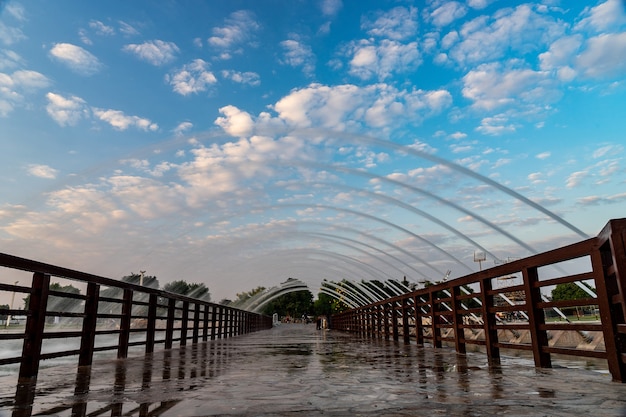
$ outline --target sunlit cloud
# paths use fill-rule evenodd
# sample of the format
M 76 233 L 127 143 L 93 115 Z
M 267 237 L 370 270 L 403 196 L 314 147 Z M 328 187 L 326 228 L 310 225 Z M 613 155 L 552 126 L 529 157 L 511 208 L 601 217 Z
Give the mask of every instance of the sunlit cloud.
M 47 179 L 55 179 L 59 171 L 47 165 L 32 164 L 27 167 L 28 173 L 33 176 L 40 178 Z
M 280 63 L 284 65 L 288 65 L 295 68 L 300 67 L 305 75 L 312 76 L 315 69 L 315 56 L 309 46 L 304 44 L 297 40 L 293 39 L 288 39 L 280 43 L 283 50 L 283 54 Z
M 209 70 L 209 64 L 201 59 L 197 59 L 187 64 L 181 68 L 176 70 L 171 74 L 165 77 L 166 81 L 172 86 L 173 91 L 184 96 L 201 92 L 207 91 L 209 87 L 217 83 L 217 79 L 213 73 Z
M 122 49 L 126 52 L 132 53 L 140 59 L 145 61 L 155 66 L 161 66 L 175 60 L 180 51 L 176 43 L 159 40 L 151 40 L 153 41 L 148 41 L 141 44 L 131 44 L 125 45 Z
M 158 125 L 147 119 L 136 116 L 129 116 L 118 110 L 93 108 L 93 114 L 99 119 L 109 124 L 117 130 L 124 131 L 131 127 L 134 127 L 140 130 L 147 131 L 154 131 L 158 130 Z
M 414 7 L 396 7 L 388 11 L 375 13 L 373 16 L 363 19 L 361 28 L 366 31 L 368 35 L 383 38 L 395 40 L 404 40 L 415 36 L 418 29 L 418 10 Z
M 103 66 L 97 58 L 85 49 L 75 45 L 67 43 L 56 43 L 50 51 L 50 56 L 52 57 L 66 66 L 75 73 L 86 76 L 92 75 L 100 71 Z
M 241 10 L 232 13 L 229 17 L 225 19 L 225 25 L 221 27 L 216 27 L 212 29 L 213 36 L 209 37 L 207 41 L 210 46 L 217 48 L 222 49 L 221 59 L 229 59 L 235 53 L 242 53 L 241 46 L 246 43 L 249 43 L 253 38 L 254 33 L 259 30 L 261 26 L 255 19 L 254 13 L 246 10 Z
M 224 70 L 221 72 L 221 76 L 236 83 L 245 84 L 252 86 L 259 86 L 261 83 L 260 77 L 257 73 L 253 72 L 242 72 L 231 70 Z
M 74 96 L 65 97 L 59 94 L 48 92 L 46 96 L 48 103 L 46 107 L 46 111 L 51 118 L 61 126 L 73 126 L 77 124 L 80 119 L 87 117 L 89 114 L 88 109 L 84 100 L 78 97 Z
M 21 107 L 26 105 L 26 99 L 34 94 L 39 90 L 46 87 L 50 84 L 50 80 L 45 76 L 39 72 L 28 70 L 19 70 L 10 74 L 0 73 L 0 116 L 5 117 L 9 115 L 16 107 Z

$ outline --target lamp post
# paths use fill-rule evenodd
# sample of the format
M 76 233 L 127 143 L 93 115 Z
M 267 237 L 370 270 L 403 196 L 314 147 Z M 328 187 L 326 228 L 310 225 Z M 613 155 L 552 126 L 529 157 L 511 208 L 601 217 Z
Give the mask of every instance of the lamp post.
M 11 314 L 9 313 L 7 316 L 7 318 L 5 327 L 9 328 L 11 318 Z M 13 291 L 10 306 L 10 310 L 12 310 L 15 296 L 15 291 Z M 20 282 L 15 280 L 14 285 L 16 285 Z
M 475 251 L 474 254 L 474 262 L 478 262 L 479 264 L 479 270 L 482 271 L 482 262 L 486 260 L 486 253 L 484 252 L 479 252 Z

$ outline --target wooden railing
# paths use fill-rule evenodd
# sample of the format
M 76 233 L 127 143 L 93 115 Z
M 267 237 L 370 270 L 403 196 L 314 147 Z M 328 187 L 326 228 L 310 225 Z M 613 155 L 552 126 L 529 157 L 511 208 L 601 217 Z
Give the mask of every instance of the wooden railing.
M 420 344 L 427 342 L 438 348 L 446 344 L 453 347 L 460 353 L 465 353 L 468 345 L 476 345 L 476 350 L 484 351 L 491 361 L 500 361 L 500 349 L 531 350 L 536 367 L 551 367 L 553 354 L 559 354 L 606 359 L 612 380 L 626 382 L 626 219 L 610 220 L 598 236 L 575 244 L 507 263 L 463 277 L 391 298 L 333 316 L 330 328 L 362 334 L 367 337 L 401 338 L 406 344 L 413 340 Z M 547 297 L 557 284 L 575 284 L 589 294 L 583 298 L 555 301 Z M 586 311 L 591 321 L 571 320 L 563 311 Z M 565 269 L 580 271 L 570 275 Z
M 96 352 L 114 352 L 117 358 L 126 358 L 130 348 L 140 348 L 146 353 L 153 352 L 156 345 L 162 344 L 165 349 L 171 349 L 176 342 L 181 345 L 231 337 L 273 327 L 271 317 L 261 315 L 168 292 L 4 254 L 0 254 L 0 267 L 32 273 L 31 287 L 0 283 L 0 291 L 12 292 L 13 298 L 29 297 L 28 310 L 0 309 L 0 316 L 26 317 L 25 326 L 12 326 L 0 334 L 0 343 L 22 342 L 21 354 L 10 357 L 0 357 L 0 365 L 19 364 L 19 377 L 21 381 L 36 378 L 42 360 L 71 356 L 77 357 L 78 366 L 90 365 Z M 76 294 L 50 289 L 51 277 L 68 281 L 87 288 L 84 294 Z M 59 345 L 61 350 L 47 351 L 47 345 Z M 54 339 L 63 343 L 53 343 Z

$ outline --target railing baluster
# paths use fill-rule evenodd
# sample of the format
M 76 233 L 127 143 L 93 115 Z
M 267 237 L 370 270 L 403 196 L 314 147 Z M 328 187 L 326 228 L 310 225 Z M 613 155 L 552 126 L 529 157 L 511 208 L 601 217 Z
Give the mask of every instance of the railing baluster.
M 82 327 L 82 332 L 79 359 L 78 366 L 88 366 L 92 363 L 95 341 L 98 311 L 99 290 L 100 286 L 94 283 L 88 283 L 84 311 L 84 315 Z
M 46 315 L 49 289 L 50 280 L 50 276 L 42 273 L 36 272 L 33 276 L 31 287 L 32 291 L 30 296 L 29 309 L 31 313 L 27 319 L 25 331 L 25 336 L 19 373 L 20 380 L 25 379 L 36 379 L 39 367 Z

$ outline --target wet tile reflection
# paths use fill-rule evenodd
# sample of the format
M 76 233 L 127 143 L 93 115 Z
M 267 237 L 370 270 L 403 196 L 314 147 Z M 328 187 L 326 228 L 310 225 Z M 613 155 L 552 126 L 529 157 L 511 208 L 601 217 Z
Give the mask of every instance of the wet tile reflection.
M 315 326 L 285 325 L 269 331 L 156 353 L 145 357 L 103 362 L 76 370 L 59 367 L 46 369 L 36 383 L 25 381 L 12 390 L 0 387 L 0 416 L 27 417 L 32 415 L 89 416 L 274 415 L 371 415 L 382 416 L 411 415 L 493 416 L 502 414 L 566 416 L 593 412 L 598 416 L 619 416 L 626 410 L 626 385 L 610 382 L 609 376 L 580 369 L 535 370 L 531 362 L 517 358 L 490 365 L 482 354 L 458 355 L 453 350 L 409 345 L 382 339 L 361 339 L 342 333 L 315 330 Z

